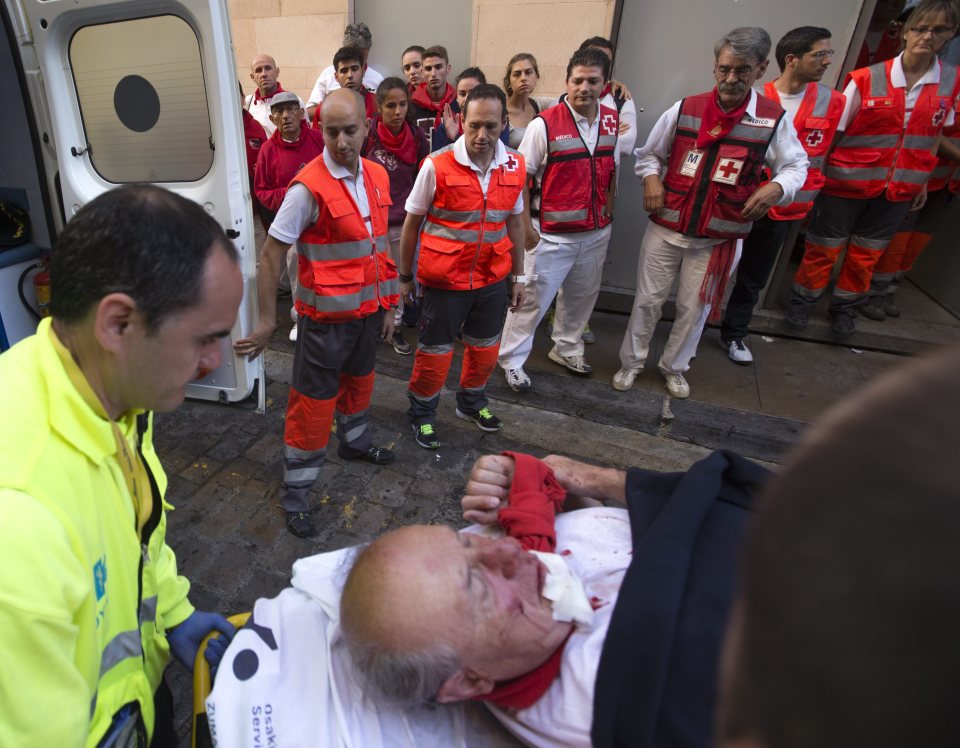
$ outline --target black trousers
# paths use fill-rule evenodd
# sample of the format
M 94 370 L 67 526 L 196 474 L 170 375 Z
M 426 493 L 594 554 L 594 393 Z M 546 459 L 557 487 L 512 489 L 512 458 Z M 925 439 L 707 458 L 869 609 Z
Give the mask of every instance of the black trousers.
M 735 286 L 730 295 L 721 327 L 721 337 L 724 342 L 745 338 L 759 294 L 767 282 L 774 266 L 779 250 L 795 221 L 777 221 L 766 216 L 754 223 L 750 234 L 744 239 L 741 258 L 738 266 Z

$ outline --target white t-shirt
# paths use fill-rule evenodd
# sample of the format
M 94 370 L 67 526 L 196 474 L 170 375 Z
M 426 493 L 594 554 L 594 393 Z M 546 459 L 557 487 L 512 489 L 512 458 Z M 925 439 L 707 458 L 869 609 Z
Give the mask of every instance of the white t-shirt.
M 319 207 L 310 190 L 299 182 L 289 188 L 268 233 L 283 244 L 292 244 L 298 241 L 304 230 L 315 223 L 319 217 Z M 324 162 L 333 177 L 342 181 L 348 189 L 360 214 L 364 219 L 368 232 L 372 233 L 369 204 L 363 178 L 362 158 L 359 162 L 356 178 L 347 169 L 333 160 L 326 149 L 323 152 Z
M 411 192 L 405 204 L 406 213 L 425 216 L 433 202 L 436 186 L 436 177 L 432 159 L 440 152 L 436 152 L 427 157 L 422 164 Z M 486 196 L 491 173 L 501 165 L 509 163 L 513 157 L 499 139 L 495 142 L 495 154 L 488 169 L 484 172 L 470 159 L 463 135 L 453 143 L 454 158 L 457 162 L 470 168 L 477 177 L 484 195 Z M 523 212 L 523 195 L 521 191 L 510 213 L 515 215 Z
M 779 103 L 785 111 L 790 121 L 794 122 L 797 113 L 805 95 L 805 88 L 794 94 L 784 93 L 778 90 L 777 94 L 779 99 Z
M 333 65 L 326 68 L 320 73 L 311 91 L 308 101 L 307 106 L 320 104 L 328 93 L 340 88 Z M 368 67 L 363 76 L 362 83 L 365 88 L 374 92 L 384 77 L 377 71 Z

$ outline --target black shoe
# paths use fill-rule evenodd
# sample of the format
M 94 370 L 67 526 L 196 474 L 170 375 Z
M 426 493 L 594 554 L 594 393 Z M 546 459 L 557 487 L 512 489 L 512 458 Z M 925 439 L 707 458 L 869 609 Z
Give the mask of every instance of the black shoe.
M 439 448 L 440 444 L 439 438 L 434 424 L 430 423 L 418 425 L 412 424 L 415 440 L 418 445 L 426 449 L 435 449 Z
M 413 348 L 403 337 L 399 330 L 395 330 L 391 339 L 390 342 L 395 352 L 401 355 L 409 355 L 413 353 Z
M 315 533 L 312 516 L 310 512 L 287 512 L 287 517 L 286 521 L 288 530 L 297 537 L 306 538 L 313 536 Z
M 465 420 L 474 422 L 480 429 L 486 432 L 495 432 L 500 430 L 503 425 L 502 421 L 492 413 L 488 407 L 484 407 L 475 413 L 470 414 L 460 410 L 458 407 L 455 414 L 460 418 Z
M 895 301 L 893 295 L 888 295 L 883 298 L 883 309 L 886 316 L 896 318 L 901 316 L 901 310 Z
M 876 321 L 884 321 L 887 316 L 879 298 L 870 298 L 865 304 L 861 305 L 857 308 L 861 315 L 869 319 Z
M 855 320 L 855 315 L 852 309 L 846 309 L 839 311 L 830 313 L 831 324 L 831 328 L 833 332 L 837 337 L 842 339 L 850 336 L 856 331 Z
M 393 463 L 395 459 L 394 453 L 390 450 L 384 447 L 379 447 L 372 445 L 365 451 L 352 450 L 342 445 L 339 446 L 337 452 L 338 456 L 347 460 L 361 460 L 376 465 L 385 465 Z

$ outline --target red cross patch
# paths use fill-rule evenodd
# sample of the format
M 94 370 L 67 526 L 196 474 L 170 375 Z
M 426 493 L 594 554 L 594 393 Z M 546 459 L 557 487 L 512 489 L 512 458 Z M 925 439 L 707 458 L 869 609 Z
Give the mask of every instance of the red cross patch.
M 824 132 L 820 129 L 814 129 L 809 132 L 805 138 L 806 144 L 811 147 L 816 147 L 822 143 L 824 139 Z
M 730 158 L 721 158 L 712 177 L 712 181 L 733 185 L 737 183 L 737 179 L 742 169 L 744 161 Z
M 934 114 L 932 118 L 932 125 L 935 127 L 939 127 L 944 122 L 947 112 L 942 103 L 941 102 L 941 107 Z
M 611 114 L 606 114 L 601 117 L 600 129 L 603 134 L 615 134 L 617 129 L 617 117 Z
M 508 154 L 507 161 L 503 165 L 503 169 L 508 172 L 513 172 L 517 170 L 519 166 L 519 161 L 515 158 L 513 154 Z

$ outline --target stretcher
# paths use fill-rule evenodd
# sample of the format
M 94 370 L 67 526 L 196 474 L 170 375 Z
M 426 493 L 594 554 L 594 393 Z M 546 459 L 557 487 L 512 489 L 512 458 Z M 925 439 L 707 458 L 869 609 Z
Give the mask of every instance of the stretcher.
M 217 634 L 212 631 L 202 642 L 197 652 L 194 664 L 193 677 L 193 708 L 191 738 L 191 748 L 213 748 L 213 742 L 210 734 L 206 711 L 206 700 L 210 694 L 212 686 L 211 668 L 205 657 L 205 653 L 208 642 Z M 245 612 L 228 617 L 229 621 L 238 629 L 246 623 L 250 616 L 250 612 Z

